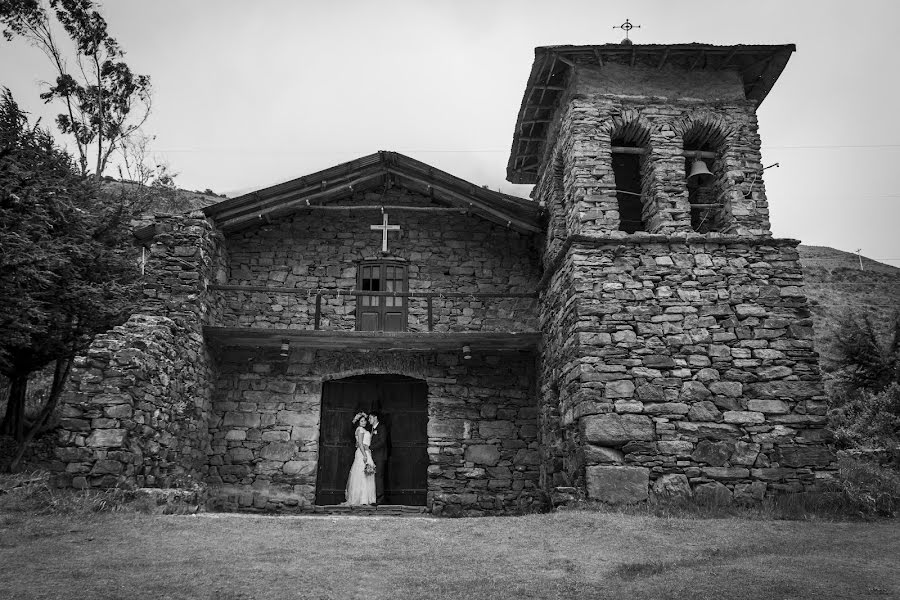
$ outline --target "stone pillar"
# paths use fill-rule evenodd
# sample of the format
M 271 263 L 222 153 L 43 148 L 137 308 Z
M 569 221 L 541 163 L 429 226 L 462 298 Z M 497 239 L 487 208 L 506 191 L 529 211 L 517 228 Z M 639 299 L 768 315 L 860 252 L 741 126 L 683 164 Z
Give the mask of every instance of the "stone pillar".
M 202 326 L 207 315 L 207 287 L 219 261 L 216 237 L 211 224 L 200 213 L 186 217 L 172 217 L 160 221 L 145 270 L 144 301 L 127 322 L 100 336 L 74 365 L 69 386 L 61 400 L 61 422 L 57 454 L 66 469 L 56 477 L 59 484 L 80 487 L 108 487 L 113 485 L 162 486 L 180 485 L 182 479 L 203 478 L 209 441 L 208 422 L 213 365 L 204 343 Z

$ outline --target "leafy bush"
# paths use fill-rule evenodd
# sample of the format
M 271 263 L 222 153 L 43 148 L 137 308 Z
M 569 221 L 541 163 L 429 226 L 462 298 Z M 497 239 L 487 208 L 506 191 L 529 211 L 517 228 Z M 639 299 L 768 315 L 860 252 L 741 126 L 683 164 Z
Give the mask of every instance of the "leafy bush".
M 840 380 L 846 390 L 868 390 L 879 392 L 893 384 L 900 383 L 900 314 L 895 315 L 891 324 L 887 340 L 882 340 L 868 313 L 858 317 L 848 314 L 840 325 L 837 335 L 837 339 L 841 371 Z
M 837 484 L 837 492 L 846 510 L 850 510 L 861 516 L 881 515 L 895 517 L 900 509 L 900 473 L 895 469 L 879 465 L 875 461 L 846 457 L 840 460 L 840 469 Z
M 831 399 L 831 409 L 829 413 L 830 426 L 834 434 L 836 444 L 841 448 L 874 448 L 895 449 L 900 448 L 900 384 L 894 383 L 881 391 L 875 392 L 866 389 L 855 391 L 839 391 L 834 393 Z
M 900 450 L 900 315 L 895 315 L 887 330 L 887 335 L 880 334 L 868 313 L 861 316 L 846 315 L 837 335 L 840 363 L 836 386 L 832 388 L 829 400 L 829 425 L 835 436 L 836 445 L 840 448 L 878 448 L 894 451 Z

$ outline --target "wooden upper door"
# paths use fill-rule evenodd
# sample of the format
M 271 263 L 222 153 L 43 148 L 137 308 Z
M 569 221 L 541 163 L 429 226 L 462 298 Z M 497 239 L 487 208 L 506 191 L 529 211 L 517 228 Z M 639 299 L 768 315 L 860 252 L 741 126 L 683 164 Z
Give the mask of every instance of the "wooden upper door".
M 377 295 L 370 296 L 362 295 L 357 299 L 357 331 L 407 331 L 407 302 L 405 297 Z M 358 272 L 358 289 L 362 291 L 395 292 L 407 292 L 407 270 L 405 264 L 387 261 L 361 263 Z
M 381 426 L 387 431 L 388 461 L 385 477 L 385 500 L 386 504 L 425 505 L 427 496 L 427 386 L 424 381 L 399 375 L 366 375 L 325 382 L 323 385 L 316 497 L 316 504 L 323 505 L 339 504 L 345 500 L 345 488 L 354 453 L 352 417 L 358 412 L 381 412 Z

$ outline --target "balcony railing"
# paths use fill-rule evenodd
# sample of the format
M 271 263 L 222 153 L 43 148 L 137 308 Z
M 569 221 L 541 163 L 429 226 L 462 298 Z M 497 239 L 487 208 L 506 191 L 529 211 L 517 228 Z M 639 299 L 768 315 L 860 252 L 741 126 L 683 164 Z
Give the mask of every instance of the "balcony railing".
M 403 298 L 407 305 L 406 332 L 460 332 L 473 331 L 496 332 L 519 332 L 538 331 L 537 293 L 487 292 L 482 293 L 417 291 L 397 292 L 311 288 L 278 288 L 265 286 L 223 285 L 210 285 L 214 294 L 209 324 L 230 327 L 282 328 L 286 329 L 350 331 L 356 330 L 357 305 L 360 297 L 380 297 Z

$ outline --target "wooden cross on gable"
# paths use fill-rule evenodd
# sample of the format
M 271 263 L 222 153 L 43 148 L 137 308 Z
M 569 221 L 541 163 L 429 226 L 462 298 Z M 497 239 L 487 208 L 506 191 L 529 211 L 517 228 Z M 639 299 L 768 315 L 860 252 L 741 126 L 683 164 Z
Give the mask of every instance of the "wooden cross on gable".
M 387 253 L 388 251 L 388 231 L 398 231 L 402 228 L 398 225 L 388 225 L 388 214 L 383 212 L 383 221 L 381 225 L 370 225 L 371 230 L 382 230 L 382 252 Z

